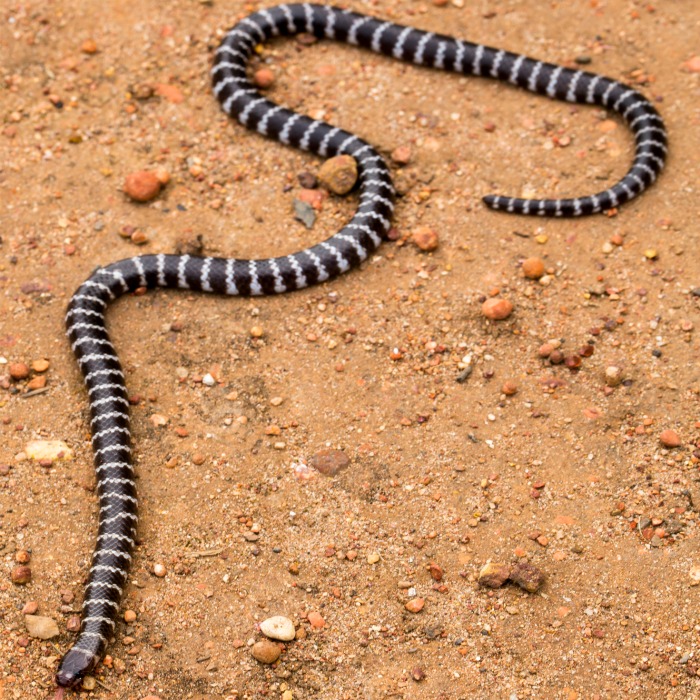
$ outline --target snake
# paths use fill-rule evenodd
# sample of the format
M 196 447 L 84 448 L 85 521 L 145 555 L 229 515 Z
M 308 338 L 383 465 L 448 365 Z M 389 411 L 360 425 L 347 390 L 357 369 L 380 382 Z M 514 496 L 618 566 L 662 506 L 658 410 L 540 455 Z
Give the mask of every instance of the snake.
M 242 297 L 279 294 L 321 283 L 360 265 L 387 239 L 393 213 L 395 192 L 387 162 L 373 146 L 348 131 L 283 107 L 262 96 L 249 77 L 250 61 L 259 45 L 276 37 L 304 34 L 354 45 L 410 63 L 460 74 L 493 78 L 548 97 L 572 103 L 592 104 L 617 113 L 627 124 L 635 139 L 633 162 L 624 177 L 597 194 L 563 199 L 529 199 L 487 194 L 482 201 L 491 209 L 526 215 L 576 217 L 614 209 L 637 196 L 656 180 L 667 158 L 667 136 L 663 120 L 653 105 L 636 89 L 608 77 L 538 60 L 522 55 L 399 24 L 331 6 L 305 3 L 283 4 L 258 11 L 242 19 L 229 30 L 216 51 L 211 72 L 214 93 L 224 112 L 258 133 L 324 158 L 348 154 L 357 164 L 358 207 L 349 222 L 324 241 L 289 255 L 262 259 L 243 259 L 166 254 L 138 255 L 96 268 L 70 299 L 66 315 L 66 331 L 87 388 L 99 507 L 97 540 L 84 593 L 80 629 L 76 641 L 61 659 L 56 676 L 56 698 L 62 698 L 65 689 L 78 687 L 84 677 L 95 670 L 113 634 L 136 539 L 137 499 L 131 444 L 129 405 L 124 373 L 104 320 L 109 304 L 122 295 L 163 287 Z

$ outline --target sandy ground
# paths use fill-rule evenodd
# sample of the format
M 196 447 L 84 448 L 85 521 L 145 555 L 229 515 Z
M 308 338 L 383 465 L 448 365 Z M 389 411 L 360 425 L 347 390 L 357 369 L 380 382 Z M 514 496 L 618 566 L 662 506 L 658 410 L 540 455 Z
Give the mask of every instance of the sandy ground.
M 605 188 L 629 166 L 632 139 L 622 123 L 594 107 L 573 108 L 493 82 L 431 72 L 326 41 L 309 47 L 291 39 L 269 45 L 259 57 L 276 75 L 271 98 L 354 131 L 388 154 L 401 145 L 411 147 L 411 162 L 393 172 L 408 191 L 399 201 L 394 223 L 403 238 L 422 225 L 437 231 L 441 246 L 428 255 L 411 244 L 386 243 L 368 264 L 329 284 L 277 298 L 241 300 L 165 291 L 119 300 L 108 316 L 131 391 L 141 505 L 140 538 L 123 607 L 138 613 L 135 623 L 119 623 L 95 689 L 80 696 L 107 700 L 248 698 L 339 699 L 700 698 L 699 529 L 700 491 L 698 334 L 700 325 L 699 213 L 700 76 L 688 61 L 700 53 L 700 5 L 688 2 L 459 2 L 443 7 L 406 0 L 347 3 L 351 8 L 569 65 L 588 55 L 590 69 L 633 83 L 658 104 L 670 132 L 669 167 L 654 188 L 613 216 L 544 221 L 487 212 L 479 198 L 485 194 L 577 195 Z M 84 388 L 63 332 L 63 311 L 73 291 L 95 266 L 142 252 L 169 252 L 202 241 L 205 254 L 262 257 L 296 250 L 331 235 L 354 208 L 355 198 L 328 197 L 312 231 L 293 218 L 298 173 L 317 170 L 321 162 L 230 124 L 210 92 L 208 70 L 222 31 L 258 5 L 235 2 L 4 1 L 0 6 L 0 362 L 0 376 L 13 363 L 48 359 L 47 390 L 25 398 L 28 380 L 2 383 L 0 401 L 0 699 L 48 698 L 57 662 L 76 636 L 66 628 L 79 606 L 98 519 Z M 541 592 L 529 594 L 509 584 L 492 592 L 477 586 L 478 570 L 488 561 L 528 561 L 547 575 Z M 253 661 L 248 643 L 261 637 L 255 625 L 273 613 L 289 616 L 300 630 L 274 668 Z M 134 205 L 120 191 L 127 172 L 166 168 L 172 180 L 154 204 Z M 593 341 L 595 352 L 574 372 L 539 358 L 538 347 L 555 338 L 569 355 Z M 45 466 L 25 458 L 28 441 L 66 440 L 76 459 Z M 30 601 L 59 624 L 60 635 L 46 642 L 28 636 L 22 609 Z M 342 449 L 350 465 L 331 478 L 308 467 L 316 452 Z M 492 323 L 481 316 L 481 301 L 492 293 L 512 300 L 516 311 L 505 321 Z M 24 551 L 31 552 L 32 583 L 14 586 L 9 575 Z M 524 279 L 520 262 L 535 255 L 549 268 L 544 283 Z M 623 367 L 625 382 L 607 391 L 603 376 L 608 366 Z M 141 248 L 118 234 L 129 225 L 149 238 Z M 681 447 L 665 449 L 659 434 L 676 430 Z M 470 355 L 473 371 L 465 383 L 455 381 Z M 404 608 L 415 597 L 425 601 L 419 614 Z M 445 572 L 440 583 L 431 578 L 432 561 Z M 308 613 L 319 613 L 326 626 L 312 627 Z M 512 397 L 501 393 L 506 380 L 518 386 Z M 152 576 L 156 562 L 166 566 L 165 578 Z

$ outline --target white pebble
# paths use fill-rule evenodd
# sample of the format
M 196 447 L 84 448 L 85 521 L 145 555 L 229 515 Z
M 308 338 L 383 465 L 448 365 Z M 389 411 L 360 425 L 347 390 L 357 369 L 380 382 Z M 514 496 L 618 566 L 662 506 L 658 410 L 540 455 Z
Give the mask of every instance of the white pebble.
M 260 629 L 264 635 L 269 638 L 281 641 L 292 641 L 295 637 L 296 631 L 293 623 L 289 618 L 282 616 L 273 616 L 260 623 Z

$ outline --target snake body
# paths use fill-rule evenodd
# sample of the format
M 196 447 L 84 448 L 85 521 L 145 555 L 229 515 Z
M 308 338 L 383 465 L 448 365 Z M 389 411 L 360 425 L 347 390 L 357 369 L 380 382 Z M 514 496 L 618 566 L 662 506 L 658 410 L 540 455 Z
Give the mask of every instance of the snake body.
M 288 4 L 260 10 L 241 21 L 228 32 L 215 55 L 212 75 L 214 92 L 224 111 L 252 130 L 325 158 L 347 153 L 357 161 L 359 206 L 349 223 L 325 241 L 294 254 L 267 259 L 247 260 L 160 254 L 136 256 L 97 268 L 72 296 L 66 316 L 67 334 L 87 385 L 99 503 L 99 529 L 84 597 L 81 629 L 75 644 L 63 657 L 56 678 L 61 696 L 64 688 L 77 686 L 85 675 L 94 670 L 112 636 L 135 541 L 137 500 L 131 452 L 127 392 L 122 368 L 105 326 L 105 313 L 110 302 L 124 294 L 143 289 L 167 287 L 238 296 L 269 295 L 300 289 L 332 278 L 362 263 L 380 244 L 390 228 L 394 191 L 386 163 L 372 146 L 351 133 L 277 105 L 259 94 L 247 77 L 247 67 L 257 45 L 273 37 L 307 32 L 317 37 L 343 41 L 416 64 L 459 73 L 492 77 L 559 100 L 599 105 L 619 113 L 635 135 L 635 153 L 631 167 L 619 182 L 597 194 L 569 199 L 527 199 L 490 195 L 483 199 L 489 207 L 515 213 L 554 216 L 581 216 L 616 207 L 639 195 L 658 176 L 666 158 L 666 133 L 660 115 L 643 95 L 622 83 L 588 72 L 571 69 L 512 53 L 326 6 L 307 4 Z

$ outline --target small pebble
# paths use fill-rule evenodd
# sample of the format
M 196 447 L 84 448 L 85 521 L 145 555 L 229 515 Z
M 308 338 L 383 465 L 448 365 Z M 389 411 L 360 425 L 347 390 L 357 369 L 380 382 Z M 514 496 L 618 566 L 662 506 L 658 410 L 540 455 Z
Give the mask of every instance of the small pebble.
M 535 592 L 541 587 L 544 582 L 544 574 L 536 567 L 525 562 L 518 562 L 513 566 L 509 579 L 515 583 L 523 589 L 531 593 Z
M 439 238 L 436 231 L 428 227 L 420 227 L 414 231 L 411 237 L 412 242 L 421 250 L 427 252 L 433 251 L 437 249 L 439 245 Z
M 482 314 L 487 318 L 494 320 L 503 320 L 509 317 L 513 310 L 513 305 L 509 300 L 500 298 L 492 298 L 486 300 L 482 305 Z
M 615 366 L 608 366 L 605 370 L 604 377 L 606 385 L 610 387 L 614 387 L 619 385 L 622 381 L 624 377 L 624 373 L 621 367 Z
M 45 359 L 39 359 L 32 362 L 32 370 L 38 373 L 42 373 L 49 369 L 49 362 Z
M 678 435 L 675 431 L 671 429 L 667 429 L 662 432 L 659 437 L 662 444 L 666 447 L 670 448 L 674 448 L 678 447 L 682 444 Z
M 289 618 L 282 616 L 273 616 L 260 623 L 260 629 L 263 634 L 269 638 L 281 641 L 290 641 L 295 638 L 296 632 L 293 622 Z
M 391 153 L 391 157 L 394 162 L 399 165 L 405 165 L 409 163 L 411 158 L 411 150 L 410 146 L 404 145 L 398 147 Z
M 35 638 L 46 640 L 50 639 L 59 635 L 59 629 L 55 621 L 51 617 L 32 615 L 25 615 L 25 624 L 29 635 Z
M 419 682 L 423 681 L 426 676 L 425 671 L 420 667 L 414 667 L 411 672 L 411 676 L 415 682 Z
M 334 476 L 339 472 L 347 467 L 351 463 L 349 458 L 342 450 L 324 449 L 313 455 L 309 461 L 309 465 L 325 476 Z
M 368 553 L 367 560 L 368 564 L 373 565 L 379 562 L 380 560 L 380 556 L 378 553 L 374 552 L 369 554 Z
M 128 623 L 132 623 L 136 621 L 137 617 L 137 613 L 135 611 L 131 610 L 126 610 L 123 615 L 124 621 Z
M 61 459 L 64 460 L 72 460 L 74 455 L 73 452 L 64 441 L 58 440 L 53 440 L 47 441 L 37 440 L 28 442 L 24 451 L 28 458 L 40 462 L 45 460 L 52 461 Z
M 30 582 L 32 578 L 32 572 L 30 567 L 25 565 L 18 565 L 13 568 L 11 572 L 11 579 L 14 584 L 19 585 L 24 585 Z
M 419 613 L 424 607 L 426 601 L 422 598 L 416 597 L 405 604 L 405 609 L 414 614 Z
M 322 165 L 319 171 L 318 176 L 320 183 L 330 191 L 336 194 L 341 195 L 347 194 L 354 186 L 357 180 L 357 163 L 353 157 L 349 155 L 340 155 L 329 159 Z
M 155 198 L 160 192 L 163 184 L 157 173 L 150 171 L 137 171 L 126 176 L 124 184 L 124 193 L 136 202 L 146 202 Z
M 307 617 L 309 622 L 313 628 L 318 629 L 322 629 L 326 623 L 324 619 L 321 614 L 315 611 L 311 611 L 313 612 L 309 612 Z
M 281 650 L 279 645 L 268 640 L 263 640 L 253 644 L 251 651 L 253 657 L 262 664 L 272 664 L 278 660 L 281 654 Z
M 488 561 L 482 568 L 479 573 L 478 580 L 479 585 L 490 588 L 501 588 L 510 576 L 511 571 L 511 567 L 507 564 Z
M 156 563 L 153 567 L 153 572 L 156 577 L 161 577 L 161 578 L 166 576 L 167 570 L 165 566 L 161 563 Z
M 92 39 L 86 39 L 81 46 L 81 52 L 90 55 L 97 53 L 98 49 L 96 42 Z
M 516 383 L 512 381 L 506 381 L 503 385 L 501 390 L 504 395 L 508 396 L 512 396 L 516 394 L 518 390 L 518 387 Z
M 307 189 L 315 189 L 318 185 L 318 181 L 316 177 L 313 173 L 306 171 L 298 173 L 297 178 L 302 188 Z
M 272 86 L 275 80 L 274 73 L 268 68 L 263 67 L 254 72 L 253 81 L 256 86 L 262 89 L 266 89 Z
M 523 261 L 522 266 L 522 271 L 525 277 L 529 279 L 539 279 L 545 274 L 545 266 L 543 261 L 538 257 L 530 257 Z
M 39 607 L 37 601 L 28 601 L 21 610 L 22 614 L 27 615 L 34 615 L 37 611 Z
M 15 554 L 15 561 L 20 564 L 27 564 L 30 562 L 31 556 L 29 552 L 25 550 L 18 550 Z
M 29 375 L 29 367 L 25 363 L 20 362 L 16 363 L 9 363 L 8 370 L 11 378 L 15 380 L 21 380 L 26 379 Z
M 254 338 L 261 338 L 264 334 L 262 327 L 258 326 L 253 326 L 250 330 L 250 335 Z

